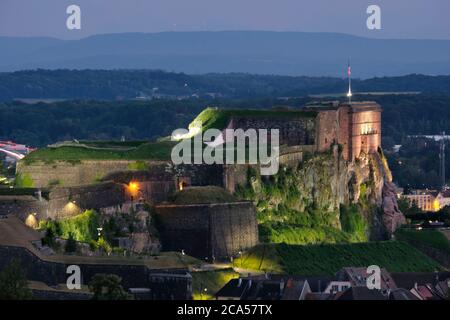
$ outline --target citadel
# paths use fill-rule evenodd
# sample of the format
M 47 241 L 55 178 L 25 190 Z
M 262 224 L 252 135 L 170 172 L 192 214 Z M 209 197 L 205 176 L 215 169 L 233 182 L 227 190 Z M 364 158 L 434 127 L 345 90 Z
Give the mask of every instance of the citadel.
M 17 164 L 17 175 L 32 182 L 32 186 L 21 192 L 0 195 L 0 212 L 17 217 L 31 228 L 38 228 L 42 221 L 61 221 L 75 217 L 88 210 L 96 210 L 104 224 L 114 218 L 124 234 L 113 239 L 116 245 L 136 254 L 156 254 L 167 251 L 179 252 L 202 259 L 230 260 L 259 243 L 257 211 L 254 202 L 235 196 L 236 191 L 249 184 L 249 170 L 260 174 L 259 164 L 173 164 L 169 156 L 175 144 L 169 139 L 152 143 L 69 141 L 55 144 L 31 153 Z M 303 168 L 306 175 L 301 188 L 304 199 L 328 212 L 337 212 L 342 204 L 357 203 L 362 193 L 361 185 L 365 185 L 368 198 L 379 210 L 373 219 L 370 237 L 374 239 L 388 239 L 405 220 L 398 208 L 389 170 L 381 152 L 381 107 L 374 102 L 356 102 L 348 103 L 330 102 L 307 105 L 301 109 L 276 108 L 267 110 L 206 108 L 192 123 L 190 129 L 201 120 L 202 126 L 197 132 L 213 128 L 224 132 L 229 129 L 278 131 L 280 148 L 277 160 L 281 170 Z M 328 160 L 317 167 L 308 167 L 308 160 L 323 156 Z M 340 228 L 338 216 L 334 223 L 336 228 Z M 128 221 L 133 217 L 132 228 Z M 43 255 L 38 248 L 36 255 Z

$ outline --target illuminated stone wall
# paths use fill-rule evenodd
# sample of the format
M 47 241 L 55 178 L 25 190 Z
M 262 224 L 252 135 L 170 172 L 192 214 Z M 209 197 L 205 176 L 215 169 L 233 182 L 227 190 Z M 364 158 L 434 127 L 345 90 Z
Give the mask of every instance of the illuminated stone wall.
M 91 185 L 65 188 L 66 187 L 57 187 L 50 192 L 47 198 L 41 197 L 41 200 L 36 196 L 0 196 L 0 210 L 1 214 L 12 214 L 18 216 L 22 221 L 26 221 L 30 214 L 35 214 L 37 220 L 48 219 L 61 219 L 77 215 L 88 209 L 98 209 L 118 206 L 130 200 L 126 193 L 126 186 L 111 182 L 105 182 Z
M 381 113 L 378 111 L 361 111 L 352 113 L 352 157 L 358 157 L 361 152 L 367 153 L 376 152 L 381 145 Z
M 40 202 L 36 197 L 30 196 L 0 196 L 0 214 L 5 215 L 11 214 L 16 216 L 23 221 L 26 221 L 30 215 L 36 215 L 36 218 L 46 217 L 48 210 L 48 201 L 43 198 Z
M 60 219 L 65 218 L 79 214 L 88 209 L 97 209 L 110 207 L 119 205 L 126 202 L 127 200 L 126 190 L 124 185 L 110 182 L 91 185 L 65 188 L 56 188 L 50 192 L 49 196 L 47 218 L 56 219 Z
M 334 109 L 326 110 L 320 110 L 316 120 L 317 124 L 317 138 L 316 147 L 319 152 L 327 151 L 333 143 L 337 143 L 341 145 L 344 158 L 351 161 L 358 157 L 363 152 L 367 154 L 378 151 L 378 149 L 381 145 L 381 107 L 377 104 L 373 102 L 353 102 L 351 105 L 343 104 Z
M 65 161 L 57 161 L 49 163 L 43 162 L 34 162 L 28 164 L 21 160 L 17 165 L 16 173 L 27 175 L 33 180 L 35 188 L 45 188 L 52 184 L 58 183 L 63 186 L 68 187 L 95 183 L 111 172 L 127 170 L 130 165 L 137 161 L 125 160 L 85 160 L 73 163 Z M 155 166 L 162 165 L 160 161 L 148 161 L 148 166 Z

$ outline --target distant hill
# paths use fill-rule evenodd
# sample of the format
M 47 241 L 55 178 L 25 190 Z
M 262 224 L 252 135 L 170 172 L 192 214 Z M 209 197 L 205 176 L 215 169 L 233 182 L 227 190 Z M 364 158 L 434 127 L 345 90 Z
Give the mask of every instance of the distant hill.
M 225 98 L 238 99 L 299 97 L 310 95 L 332 95 L 345 93 L 347 89 L 347 79 L 329 77 L 283 76 L 244 74 L 240 73 L 192 75 L 148 70 L 36 70 L 34 71 L 20 71 L 8 73 L 0 73 L 0 101 L 21 100 L 28 103 L 37 102 L 42 99 L 48 102 L 57 102 L 61 100 L 70 99 L 126 100 L 135 99 L 147 100 L 152 98 L 177 100 L 193 97 L 204 99 Z M 375 78 L 364 80 L 353 79 L 353 88 L 355 93 L 376 92 L 380 94 L 388 92 L 431 92 L 450 93 L 450 76 L 406 75 L 408 76 Z
M 68 68 L 73 69 L 160 69 L 193 74 L 238 72 L 243 73 L 344 77 L 348 57 L 351 57 L 355 77 L 362 78 L 403 75 L 412 73 L 433 74 L 450 74 L 450 40 L 399 40 L 373 39 L 334 33 L 276 32 L 254 31 L 226 31 L 224 32 L 177 32 L 108 34 L 93 36 L 79 40 L 62 40 L 51 38 L 20 38 L 0 37 L 0 71 L 10 71 L 39 68 L 52 69 Z

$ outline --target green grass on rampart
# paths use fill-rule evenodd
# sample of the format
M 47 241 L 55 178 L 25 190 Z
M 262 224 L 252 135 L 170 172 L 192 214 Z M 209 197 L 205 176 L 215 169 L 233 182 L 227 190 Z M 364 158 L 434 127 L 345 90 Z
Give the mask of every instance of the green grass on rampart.
M 209 107 L 205 109 L 191 122 L 190 127 L 200 122 L 201 122 L 203 131 L 212 128 L 221 130 L 225 128 L 231 118 L 249 117 L 258 118 L 312 118 L 316 116 L 318 112 L 312 111 L 290 110 L 280 110 L 274 109 L 270 110 L 246 109 L 222 109 Z
M 50 161 L 71 161 L 94 160 L 170 160 L 170 156 L 172 148 L 175 144 L 175 142 L 167 141 L 161 142 L 145 143 L 126 151 L 120 150 L 113 150 L 95 149 L 71 146 L 64 146 L 56 148 L 43 148 L 35 151 L 26 156 L 23 160 L 27 165 L 36 161 L 52 162 Z

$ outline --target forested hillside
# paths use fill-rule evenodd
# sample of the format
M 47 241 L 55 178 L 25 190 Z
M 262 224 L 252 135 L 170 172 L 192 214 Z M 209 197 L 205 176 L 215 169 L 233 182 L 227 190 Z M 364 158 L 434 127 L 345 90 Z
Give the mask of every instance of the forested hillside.
M 203 98 L 219 97 L 237 99 L 242 99 L 268 97 L 296 97 L 314 94 L 339 94 L 347 91 L 347 79 L 324 77 L 295 77 L 287 76 L 242 74 L 236 73 L 222 74 L 189 75 L 181 73 L 171 73 L 162 71 L 140 70 L 54 70 L 36 70 L 7 73 L 0 73 L 0 101 L 10 101 L 16 99 L 84 99 L 123 100 L 141 98 L 157 98 L 184 99 L 192 96 Z M 437 76 L 410 75 L 399 77 L 388 77 L 363 80 L 353 79 L 354 92 L 443 92 L 450 93 L 450 76 Z

